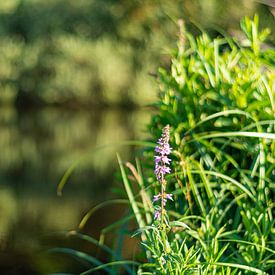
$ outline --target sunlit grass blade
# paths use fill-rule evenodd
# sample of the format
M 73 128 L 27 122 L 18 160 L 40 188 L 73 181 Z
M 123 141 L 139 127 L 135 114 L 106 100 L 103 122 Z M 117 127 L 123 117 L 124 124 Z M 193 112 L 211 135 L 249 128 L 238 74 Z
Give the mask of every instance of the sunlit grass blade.
M 275 134 L 271 133 L 252 132 L 243 132 L 239 131 L 241 132 L 222 132 L 206 134 L 203 134 L 199 136 L 200 138 L 205 139 L 221 137 L 236 137 L 240 136 L 240 137 L 259 138 L 275 140 Z
M 152 221 L 152 217 L 151 213 L 153 213 L 153 208 L 152 203 L 146 191 L 144 184 L 143 177 L 139 160 L 137 159 L 136 158 L 136 162 L 137 170 L 131 163 L 127 162 L 126 165 L 130 170 L 132 173 L 132 174 L 136 180 L 140 188 L 140 189 L 139 193 L 142 200 L 142 206 L 144 207 L 146 220 L 147 224 L 150 224 Z
M 235 110 L 228 110 L 215 113 L 206 117 L 202 119 L 193 127 L 187 131 L 185 132 L 185 136 L 187 135 L 196 128 L 202 124 L 213 119 L 215 119 L 219 117 L 226 117 L 230 115 L 241 115 L 249 118 L 254 121 L 253 117 L 247 112 L 237 109 L 233 109 Z
M 219 178 L 221 178 L 233 184 L 245 193 L 254 201 L 256 200 L 252 193 L 243 185 L 241 183 L 234 179 L 228 176 L 218 172 L 212 171 L 205 171 L 205 174 L 207 174 L 215 176 Z M 192 170 L 192 173 L 196 174 L 200 174 L 200 171 L 196 170 Z
M 205 171 L 202 165 L 196 161 L 193 161 L 194 165 L 199 169 L 201 178 L 204 185 L 204 187 L 206 191 L 210 204 L 211 205 L 215 204 L 214 203 L 214 196 L 211 185 L 205 173 Z
M 268 275 L 267 273 L 261 270 L 250 266 L 239 264 L 233 263 L 217 262 L 218 263 L 214 263 L 213 265 L 220 266 L 230 267 L 234 267 L 239 269 L 252 272 L 258 274 L 264 275 Z
M 206 211 L 201 197 L 199 191 L 195 182 L 192 175 L 192 171 L 189 166 L 189 164 L 186 164 L 186 170 L 189 182 L 195 199 L 197 202 L 200 208 L 203 215 L 203 216 L 206 215 Z
M 71 175 L 76 167 L 78 166 L 79 162 L 80 161 L 77 161 L 75 162 L 70 166 L 62 177 L 57 187 L 57 194 L 58 196 L 62 196 L 62 192 L 64 187 L 68 180 Z
M 136 202 L 135 197 L 132 192 L 132 190 L 129 182 L 122 162 L 120 158 L 119 154 L 117 154 L 119 165 L 121 172 L 122 178 L 124 185 L 129 201 L 134 213 L 138 224 L 140 228 L 144 227 L 145 226 L 145 222 L 144 222 L 138 206 Z
M 154 147 L 155 145 L 154 143 L 145 141 L 133 140 L 126 140 L 119 143 L 112 143 L 100 146 L 97 147 L 90 151 L 84 156 L 80 159 L 74 162 L 71 165 L 66 171 L 62 177 L 60 181 L 57 186 L 57 194 L 58 196 L 62 196 L 62 192 L 69 178 L 73 172 L 76 168 L 78 166 L 83 162 L 92 157 L 95 152 L 106 149 L 110 147 L 125 146 L 133 146 L 150 147 Z

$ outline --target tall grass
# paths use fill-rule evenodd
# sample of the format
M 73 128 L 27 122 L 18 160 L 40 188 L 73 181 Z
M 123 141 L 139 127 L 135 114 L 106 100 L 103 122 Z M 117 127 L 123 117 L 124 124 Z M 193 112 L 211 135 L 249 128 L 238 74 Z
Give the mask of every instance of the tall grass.
M 153 220 L 154 207 L 152 199 L 159 187 L 153 171 L 154 157 L 153 147 L 147 147 L 142 164 L 124 164 L 118 156 L 118 160 L 127 196 L 138 227 L 135 236 L 141 236 L 143 255 L 136 259 L 141 262 L 137 270 L 132 272 L 139 274 L 275 274 L 274 184 L 275 180 L 275 111 L 274 71 L 275 52 L 264 43 L 269 31 L 259 31 L 258 16 L 251 20 L 245 17 L 240 24 L 245 37 L 241 41 L 228 37 L 223 37 L 212 39 L 205 33 L 196 38 L 184 31 L 181 21 L 178 48 L 172 54 L 171 69 L 159 69 L 160 99 L 157 105 L 160 113 L 153 116 L 150 128 L 152 139 L 156 141 L 165 125 L 170 124 L 170 143 L 173 149 L 172 158 L 172 172 L 167 178 L 167 192 L 174 194 L 174 202 L 166 204 L 169 221 L 165 229 L 158 220 Z M 119 261 L 125 268 L 132 263 Z M 97 265 L 96 269 L 109 267 L 105 265 Z M 119 270 L 113 269 L 114 274 Z

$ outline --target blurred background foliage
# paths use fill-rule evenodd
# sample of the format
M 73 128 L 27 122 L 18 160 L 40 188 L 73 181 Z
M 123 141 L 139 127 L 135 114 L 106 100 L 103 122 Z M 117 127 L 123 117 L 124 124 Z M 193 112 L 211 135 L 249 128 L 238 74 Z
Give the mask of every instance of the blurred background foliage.
M 274 18 L 268 6 L 252 1 L 220 1 L 216 0 L 204 1 L 179 0 L 175 1 L 126 1 L 110 0 L 98 1 L 83 0 L 79 1 L 57 0 L 53 1 L 31 0 L 4 0 L 0 6 L 1 65 L 0 69 L 1 89 L 1 102 L 17 103 L 24 106 L 36 103 L 77 104 L 143 104 L 155 98 L 155 91 L 152 78 L 148 77 L 148 72 L 154 72 L 162 56 L 161 54 L 175 43 L 175 37 L 177 30 L 175 23 L 178 18 L 184 18 L 187 25 L 193 24 L 193 32 L 199 32 L 199 28 L 212 29 L 212 34 L 216 34 L 223 30 L 234 31 L 238 25 L 239 19 L 244 15 L 252 15 L 256 10 L 263 19 L 263 25 L 273 26 L 269 22 Z
M 227 34 L 239 36 L 239 21 L 241 17 L 258 13 L 260 17 L 261 27 L 271 27 L 272 33 L 267 42 L 275 45 L 274 2 L 267 0 L 256 1 L 248 0 L 180 0 L 170 1 L 160 0 L 134 1 L 118 0 L 1 0 L 0 5 L 0 163 L 0 269 L 8 274 L 36 274 L 40 272 L 50 272 L 54 266 L 55 259 L 49 263 L 36 258 L 34 252 L 44 247 L 44 234 L 52 231 L 75 228 L 83 215 L 91 206 L 110 197 L 111 188 L 120 185 L 114 181 L 114 172 L 117 168 L 115 157 L 115 151 L 123 151 L 125 159 L 129 159 L 134 148 L 117 145 L 121 140 L 146 138 L 145 127 L 153 110 L 143 106 L 155 102 L 158 88 L 155 77 L 157 69 L 160 65 L 169 67 L 169 51 L 176 46 L 178 31 L 177 20 L 182 17 L 189 30 L 196 35 L 204 28 L 212 36 Z M 56 186 L 67 167 L 83 158 L 70 178 L 63 197 L 61 199 L 56 196 Z M 86 231 L 95 236 L 101 227 L 103 213 Z M 96 147 L 111 143 L 110 147 L 97 151 Z M 113 219 L 108 212 L 103 214 L 106 219 Z

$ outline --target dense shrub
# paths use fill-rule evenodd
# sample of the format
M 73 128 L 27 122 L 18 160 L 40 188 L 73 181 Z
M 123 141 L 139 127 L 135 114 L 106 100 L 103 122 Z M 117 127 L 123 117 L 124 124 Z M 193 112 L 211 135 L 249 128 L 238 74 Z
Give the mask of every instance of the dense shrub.
M 182 22 L 178 50 L 173 54 L 171 67 L 169 71 L 161 69 L 159 75 L 160 89 L 159 114 L 153 117 L 151 125 L 152 133 L 155 140 L 160 136 L 163 127 L 169 123 L 171 130 L 171 145 L 173 149 L 173 167 L 174 173 L 170 178 L 169 191 L 175 195 L 175 203 L 171 213 L 177 221 L 184 221 L 190 229 L 168 234 L 171 239 L 171 248 L 174 253 L 163 253 L 171 265 L 170 274 L 180 274 L 193 268 L 201 274 L 211 274 L 223 272 L 236 273 L 238 268 L 252 272 L 274 272 L 274 211 L 275 147 L 274 138 L 275 121 L 274 62 L 274 51 L 263 44 L 269 30 L 258 31 L 258 16 L 252 21 L 247 18 L 241 21 L 241 25 L 245 38 L 240 41 L 226 37 L 211 40 L 205 33 L 196 38 L 184 32 Z M 167 266 L 157 262 L 156 267 L 164 274 Z M 154 246 L 156 235 L 153 230 L 151 234 L 152 241 L 149 245 Z M 184 242 L 184 247 L 180 253 L 177 252 Z M 227 265 L 228 269 L 222 269 L 221 265 Z M 153 185 L 155 180 L 151 178 Z

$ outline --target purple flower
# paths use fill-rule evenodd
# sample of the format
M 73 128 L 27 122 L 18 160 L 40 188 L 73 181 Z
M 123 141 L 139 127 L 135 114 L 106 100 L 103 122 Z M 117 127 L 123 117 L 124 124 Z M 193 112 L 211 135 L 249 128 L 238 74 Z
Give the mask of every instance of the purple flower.
M 154 195 L 153 199 L 153 203 L 154 202 L 158 201 L 161 197 L 161 194 L 157 194 L 159 195 Z
M 168 155 L 170 154 L 172 149 L 169 145 L 170 144 L 166 144 L 158 142 L 159 146 L 158 145 L 155 149 L 155 153 L 156 152 L 162 155 Z
M 159 200 L 162 200 L 164 204 L 165 205 L 166 205 L 167 199 L 172 200 L 173 202 L 173 198 L 172 196 L 174 195 L 165 193 L 163 195 L 160 193 L 156 195 L 154 195 L 153 200 L 153 202 L 155 202 Z
M 173 194 L 166 194 L 166 198 L 173 201 L 173 197 L 172 199 Z
M 161 138 L 157 141 L 158 146 L 156 146 L 155 151 L 155 152 L 159 154 L 155 156 L 155 174 L 158 180 L 160 181 L 164 180 L 164 176 L 165 174 L 169 174 L 172 170 L 166 165 L 169 165 L 171 161 L 167 156 L 170 154 L 172 149 L 169 144 L 170 132 L 169 125 L 168 125 L 164 127 Z
M 160 220 L 161 216 L 161 214 L 159 210 L 156 210 L 154 216 L 155 221 L 156 220 Z
M 164 208 L 166 204 L 168 199 L 173 200 L 172 194 L 168 194 L 165 192 L 165 188 L 166 184 L 164 177 L 167 174 L 171 173 L 171 168 L 169 167 L 171 160 L 167 155 L 171 154 L 172 149 L 169 144 L 170 133 L 169 132 L 169 125 L 168 125 L 163 128 L 162 136 L 161 134 L 161 136 L 157 143 L 158 144 L 155 149 L 155 151 L 157 154 L 155 157 L 155 174 L 157 179 L 161 185 L 161 193 L 154 195 L 153 199 L 153 203 L 159 201 L 160 199 L 161 203 L 161 209 L 157 209 L 154 214 L 154 219 L 157 220 L 161 220 L 163 223 L 163 216 L 165 212 Z
M 158 180 L 161 181 L 163 176 L 166 174 L 168 174 L 172 171 L 171 170 L 168 166 L 156 164 L 155 169 L 155 173 Z
M 155 163 L 161 163 L 162 162 L 169 165 L 171 161 L 172 160 L 167 157 L 167 156 L 163 155 L 165 156 L 155 156 Z

